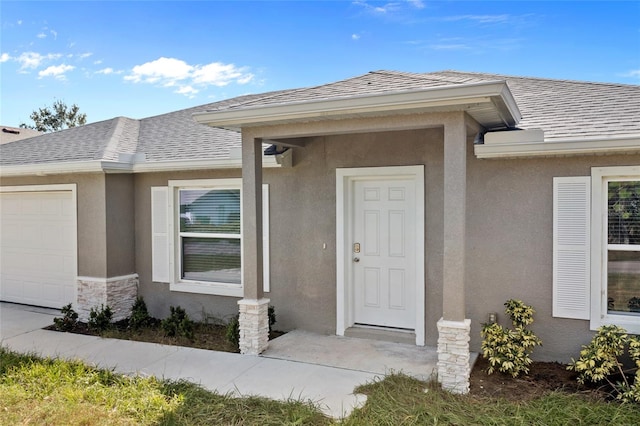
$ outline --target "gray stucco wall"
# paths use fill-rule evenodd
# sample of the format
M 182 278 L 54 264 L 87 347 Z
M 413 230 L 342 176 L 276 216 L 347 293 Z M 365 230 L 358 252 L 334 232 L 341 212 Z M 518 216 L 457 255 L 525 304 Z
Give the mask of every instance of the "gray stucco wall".
M 335 171 L 337 167 L 364 167 L 425 164 L 426 204 L 442 206 L 442 129 L 428 129 L 397 132 L 329 136 L 310 139 L 305 148 L 294 150 L 294 168 L 264 169 L 264 182 L 270 185 L 270 248 L 271 292 L 266 294 L 276 309 L 279 329 L 299 328 L 326 334 L 334 334 L 336 326 L 336 268 Z M 136 262 L 140 280 L 140 290 L 153 314 L 160 317 L 168 314 L 170 305 L 180 304 L 198 318 L 202 312 L 225 317 L 237 313 L 237 298 L 170 292 L 167 284 L 151 283 L 151 256 L 150 187 L 155 186 L 166 186 L 169 179 L 194 179 L 240 177 L 240 170 L 140 174 L 135 176 L 136 218 Z M 426 241 L 426 251 L 432 254 L 427 261 L 427 281 L 431 289 L 427 299 L 428 333 L 435 336 L 437 320 L 441 314 L 441 291 L 442 209 L 427 214 L 426 234 L 431 235 Z
M 287 169 L 264 169 L 264 182 L 270 185 L 271 292 L 266 295 L 275 307 L 278 319 L 277 327 L 286 330 L 296 328 L 327 334 L 336 333 L 336 268 L 335 169 L 341 167 L 363 167 L 425 164 L 425 186 L 426 224 L 425 228 L 426 344 L 435 347 L 437 340 L 436 322 L 442 316 L 443 188 L 443 134 L 440 128 L 396 132 L 340 135 L 310 138 L 305 148 L 294 148 L 294 167 Z M 500 323 L 507 324 L 503 303 L 510 298 L 520 298 L 537 310 L 533 329 L 543 340 L 544 345 L 533 354 L 536 359 L 567 361 L 592 337 L 588 321 L 552 318 L 552 181 L 554 176 L 587 176 L 593 166 L 631 165 L 640 163 L 640 156 L 591 156 L 510 160 L 478 160 L 473 155 L 473 145 L 468 142 L 466 313 L 472 321 L 471 350 L 480 351 L 480 327 L 489 312 L 499 312 Z M 141 291 L 155 316 L 167 315 L 169 305 L 181 304 L 198 318 L 203 311 L 221 317 L 237 313 L 236 298 L 169 292 L 167 284 L 151 283 L 150 187 L 166 185 L 169 179 L 241 177 L 239 170 L 136 175 L 136 261 L 141 279 Z
M 509 320 L 505 316 L 503 303 L 511 298 L 521 299 L 536 309 L 535 320 L 532 329 L 542 340 L 544 346 L 535 350 L 534 355 L 539 359 L 568 362 L 571 356 L 577 356 L 582 344 L 588 343 L 592 336 L 588 321 L 552 318 L 553 176 L 591 176 L 591 167 L 635 165 L 640 164 L 640 156 L 636 155 L 496 160 L 478 160 L 470 154 L 468 164 L 467 219 L 467 316 L 472 319 L 472 349 L 480 350 L 480 327 L 489 312 L 498 312 L 501 325 L 509 325 Z
M 136 273 L 135 256 L 135 214 L 134 191 L 134 177 L 130 174 L 107 174 L 105 178 L 105 192 L 106 216 L 105 220 L 107 260 L 107 277 L 115 277 Z
M 275 306 L 278 319 L 277 328 L 285 330 L 296 328 L 329 334 L 336 333 L 336 263 L 335 168 L 410 165 L 425 165 L 425 206 L 426 344 L 435 346 L 437 339 L 436 323 L 442 313 L 443 193 L 443 132 L 439 128 L 408 131 L 341 135 L 309 138 L 306 148 L 295 148 L 293 168 L 265 169 L 264 180 L 270 187 L 271 290 L 267 295 Z M 510 298 L 520 298 L 537 309 L 533 328 L 545 345 L 535 350 L 534 358 L 567 362 L 592 335 L 587 321 L 552 318 L 552 179 L 556 176 L 588 176 L 592 166 L 640 165 L 640 155 L 592 156 L 506 160 L 478 160 L 473 155 L 473 145 L 468 142 L 467 180 L 466 313 L 472 321 L 471 348 L 477 352 L 480 347 L 480 327 L 488 312 L 498 312 L 500 322 L 506 325 L 503 303 Z M 78 228 L 79 276 L 108 277 L 137 272 L 140 277 L 140 291 L 154 316 L 165 317 L 171 305 L 182 305 L 197 320 L 206 315 L 224 318 L 237 313 L 237 298 L 170 292 L 167 284 L 151 282 L 151 186 L 166 186 L 169 179 L 194 179 L 241 177 L 240 169 L 123 175 L 86 174 L 2 179 L 2 186 L 76 183 L 78 190 Z

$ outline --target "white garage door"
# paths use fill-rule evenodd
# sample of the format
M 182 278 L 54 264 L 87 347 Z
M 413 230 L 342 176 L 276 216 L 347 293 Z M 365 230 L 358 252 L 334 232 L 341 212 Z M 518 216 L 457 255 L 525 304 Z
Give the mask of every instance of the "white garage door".
M 76 228 L 75 199 L 72 191 L 48 191 L 44 192 L 0 192 L 1 225 L 0 230 L 0 300 L 48 307 L 59 308 L 76 300 Z

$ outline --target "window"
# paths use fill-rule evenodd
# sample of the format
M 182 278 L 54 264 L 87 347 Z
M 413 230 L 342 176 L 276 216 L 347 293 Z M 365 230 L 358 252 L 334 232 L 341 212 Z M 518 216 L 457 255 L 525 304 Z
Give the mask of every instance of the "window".
M 241 241 L 240 208 L 240 189 L 178 189 L 180 219 L 178 237 L 180 241 L 180 278 L 184 280 L 225 283 L 241 285 Z
M 617 314 L 636 315 L 640 317 L 640 180 L 622 180 L 612 179 L 607 181 L 607 261 L 605 265 L 606 270 L 607 314 Z
M 624 327 L 628 332 L 640 334 L 640 166 L 593 168 L 591 177 L 554 178 L 554 225 L 553 316 L 589 320 L 592 331 L 605 324 L 614 324 Z
M 241 179 L 219 179 L 215 180 L 201 180 L 169 181 L 169 187 L 152 187 L 153 231 L 153 281 L 169 282 L 171 290 L 233 296 L 242 296 L 242 226 Z M 269 292 L 268 243 L 268 185 L 263 185 L 263 212 L 264 290 Z M 161 216 L 164 210 L 167 217 L 165 221 Z M 162 265 L 168 263 L 168 269 Z

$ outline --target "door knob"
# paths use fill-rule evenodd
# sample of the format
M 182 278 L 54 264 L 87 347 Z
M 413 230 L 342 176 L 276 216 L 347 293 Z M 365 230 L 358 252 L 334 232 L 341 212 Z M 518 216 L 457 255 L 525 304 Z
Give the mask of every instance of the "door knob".
M 354 256 L 353 261 L 357 263 L 358 262 L 361 260 L 357 257 L 355 257 Z

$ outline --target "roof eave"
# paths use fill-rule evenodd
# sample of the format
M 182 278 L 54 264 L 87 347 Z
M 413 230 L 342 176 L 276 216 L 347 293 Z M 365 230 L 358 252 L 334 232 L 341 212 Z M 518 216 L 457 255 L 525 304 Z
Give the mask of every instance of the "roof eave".
M 197 123 L 236 131 L 246 127 L 319 119 L 335 119 L 353 116 L 363 116 L 395 114 L 435 110 L 444 108 L 465 110 L 470 113 L 475 105 L 489 106 L 493 109 L 504 127 L 513 127 L 520 121 L 521 114 L 513 96 L 505 81 L 492 81 L 479 83 L 364 95 L 339 98 L 244 107 L 217 111 L 209 111 L 192 114 Z M 496 123 L 485 123 L 479 123 L 487 128 L 496 127 Z
M 640 153 L 640 134 L 603 137 L 548 138 L 538 142 L 494 144 L 480 144 L 474 146 L 474 152 L 477 158 L 492 159 L 563 156 L 606 154 L 619 154 Z
M 47 163 L 19 165 L 0 166 L 0 177 L 39 176 L 81 173 L 139 173 L 215 169 L 238 169 L 242 167 L 241 158 L 229 158 L 227 159 L 209 159 L 177 160 L 150 162 L 136 162 L 98 161 Z M 284 167 L 275 156 L 263 156 L 263 167 L 268 168 Z

